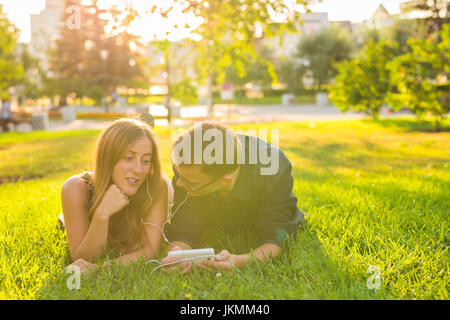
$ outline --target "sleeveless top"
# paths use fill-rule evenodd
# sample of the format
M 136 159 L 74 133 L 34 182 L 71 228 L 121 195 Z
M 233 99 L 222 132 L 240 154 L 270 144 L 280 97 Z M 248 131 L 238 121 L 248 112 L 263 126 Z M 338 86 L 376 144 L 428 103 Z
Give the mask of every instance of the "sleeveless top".
M 89 196 L 87 209 L 89 210 L 92 206 L 94 191 L 94 186 L 91 175 L 87 172 L 82 172 L 84 173 L 79 174 L 80 178 L 85 182 L 88 188 Z M 135 251 L 143 247 L 143 244 L 141 244 L 137 243 L 135 246 L 130 249 L 124 251 L 130 252 Z

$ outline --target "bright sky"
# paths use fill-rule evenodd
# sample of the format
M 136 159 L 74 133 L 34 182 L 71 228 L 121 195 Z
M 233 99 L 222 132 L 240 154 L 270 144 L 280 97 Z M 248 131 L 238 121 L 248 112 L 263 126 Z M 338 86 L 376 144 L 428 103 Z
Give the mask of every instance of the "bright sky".
M 392 15 L 400 12 L 399 3 L 406 1 L 404 0 L 323 0 L 321 3 L 309 6 L 313 11 L 320 12 L 328 12 L 330 21 L 347 20 L 358 22 L 369 18 L 381 2 Z M 20 42 L 30 42 L 30 14 L 36 14 L 45 8 L 45 0 L 0 0 L 0 4 L 3 4 L 3 10 L 7 13 L 9 18 L 21 31 Z M 146 30 L 147 37 L 157 36 L 157 30 L 162 30 L 168 22 L 156 16 L 152 16 L 152 18 L 145 21 L 140 25 L 133 26 L 133 30 L 137 33 L 141 30 Z M 184 20 L 188 23 L 191 29 L 195 28 L 201 21 L 197 20 L 193 17 L 182 19 L 180 12 L 171 12 L 170 20 L 178 22 Z M 157 0 L 131 0 L 136 9 L 143 8 L 141 9 L 150 8 Z M 124 2 L 120 0 L 100 0 L 99 5 L 107 6 L 114 3 Z M 155 34 L 149 35 L 147 30 L 155 30 Z M 183 37 L 183 32 L 179 32 L 177 37 Z M 170 3 L 170 1 L 165 0 L 165 3 Z

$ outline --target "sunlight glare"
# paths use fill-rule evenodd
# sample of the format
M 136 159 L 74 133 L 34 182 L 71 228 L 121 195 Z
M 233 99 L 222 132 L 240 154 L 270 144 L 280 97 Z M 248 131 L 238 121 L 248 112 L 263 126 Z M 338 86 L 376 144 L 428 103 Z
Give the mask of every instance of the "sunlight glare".
M 155 0 L 98 0 L 98 7 L 101 9 L 108 9 L 115 5 L 122 7 L 130 6 L 134 9 L 139 12 L 139 17 L 134 20 L 128 28 L 129 32 L 142 38 L 145 43 L 154 40 L 162 40 L 167 39 L 170 41 L 178 41 L 184 38 L 190 38 L 196 41 L 201 40 L 201 37 L 193 31 L 203 22 L 202 18 L 196 16 L 193 13 L 185 14 L 181 11 L 186 7 L 177 3 L 173 4 L 172 0 L 161 1 Z M 174 5 L 173 9 L 167 14 L 167 18 L 162 17 L 158 11 L 152 13 L 152 9 L 155 5 L 159 8 L 167 10 L 170 6 Z M 106 30 L 111 33 L 111 28 Z M 82 0 L 86 2 L 91 0 Z

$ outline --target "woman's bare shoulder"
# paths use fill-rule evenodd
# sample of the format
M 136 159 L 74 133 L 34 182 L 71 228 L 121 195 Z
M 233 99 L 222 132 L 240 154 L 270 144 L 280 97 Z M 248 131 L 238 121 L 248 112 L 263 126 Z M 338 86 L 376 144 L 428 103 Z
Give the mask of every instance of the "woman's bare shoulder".
M 83 196 L 83 199 L 86 195 L 87 190 L 88 192 L 88 187 L 85 181 L 82 177 L 83 176 L 79 174 L 71 177 L 66 180 L 63 184 L 61 191 L 62 195 L 64 195 Z M 92 172 L 88 174 L 92 177 Z

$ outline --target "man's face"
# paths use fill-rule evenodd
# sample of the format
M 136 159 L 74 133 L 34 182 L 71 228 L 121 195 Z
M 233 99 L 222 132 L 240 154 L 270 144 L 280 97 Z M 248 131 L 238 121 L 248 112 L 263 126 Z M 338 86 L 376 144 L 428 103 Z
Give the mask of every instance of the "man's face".
M 174 169 L 177 174 L 178 178 L 176 182 L 176 186 L 182 187 L 194 197 L 204 196 L 205 195 L 221 190 L 225 187 L 224 182 L 222 177 L 215 177 L 205 173 L 201 170 L 201 166 L 197 165 L 187 166 L 180 166 L 174 165 Z

